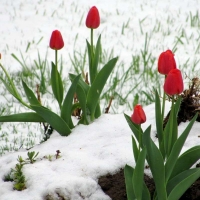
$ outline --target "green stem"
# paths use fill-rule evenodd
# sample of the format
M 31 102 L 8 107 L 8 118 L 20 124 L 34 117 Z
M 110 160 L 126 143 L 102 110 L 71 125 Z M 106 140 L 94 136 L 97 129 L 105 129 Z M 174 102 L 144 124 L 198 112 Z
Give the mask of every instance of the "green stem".
M 172 103 L 170 115 L 170 129 L 169 136 L 168 151 L 168 157 L 170 155 L 172 147 L 172 140 L 173 136 L 172 138 L 173 131 L 174 117 L 174 94 L 172 97 Z
M 57 59 L 58 56 L 58 52 L 57 54 L 58 50 L 55 50 L 55 65 L 57 70 L 58 57 Z
M 139 135 L 139 153 L 141 149 L 142 144 L 141 146 L 142 138 L 142 132 L 141 125 L 140 123 L 138 131 Z
M 25 106 L 31 109 L 29 105 L 24 102 L 23 102 L 21 97 L 17 91 L 16 87 L 15 87 L 13 82 L 6 70 L 0 62 L 0 66 L 3 70 L 6 76 L 9 81 L 10 84 L 13 91 L 14 96 L 13 94 L 13 96 Z
M 55 60 L 56 74 L 56 82 L 57 88 L 59 86 L 59 82 L 58 71 L 58 50 L 55 50 Z M 61 110 L 62 106 L 60 101 L 58 101 L 59 107 L 61 112 Z M 59 93 L 60 93 L 59 87 L 58 89 Z M 60 94 L 59 95 L 60 97 Z
M 91 54 L 92 61 L 94 56 L 93 45 L 93 29 L 91 27 L 91 50 L 92 56 Z
M 165 105 L 166 94 L 164 90 L 163 97 L 162 110 L 162 123 L 164 119 Z M 166 80 L 166 76 L 165 74 L 165 78 Z
M 91 59 L 90 64 L 91 66 L 90 71 L 91 69 L 90 76 L 91 74 L 90 80 L 91 84 L 92 84 L 94 80 L 93 73 L 94 69 L 93 68 L 94 52 L 93 43 L 93 30 L 91 27 L 91 36 L 90 34 L 91 38 L 90 37 L 91 41 Z

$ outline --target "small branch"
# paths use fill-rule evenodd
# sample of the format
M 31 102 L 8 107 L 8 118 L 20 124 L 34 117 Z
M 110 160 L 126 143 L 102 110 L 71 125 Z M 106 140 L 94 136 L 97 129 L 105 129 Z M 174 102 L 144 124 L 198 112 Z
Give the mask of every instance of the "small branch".
M 85 76 L 85 82 L 89 85 L 88 75 L 88 71 Z
M 41 105 L 42 105 L 41 100 L 40 92 L 39 88 L 40 90 L 40 85 L 38 83 L 36 86 L 36 90 L 37 98 Z
M 61 154 L 60 150 L 56 150 L 56 156 L 55 154 L 56 158 L 57 160 L 60 156 L 60 152 Z
M 111 96 L 108 107 L 105 109 L 105 113 L 108 113 L 111 106 L 112 101 L 114 98 L 115 97 Z

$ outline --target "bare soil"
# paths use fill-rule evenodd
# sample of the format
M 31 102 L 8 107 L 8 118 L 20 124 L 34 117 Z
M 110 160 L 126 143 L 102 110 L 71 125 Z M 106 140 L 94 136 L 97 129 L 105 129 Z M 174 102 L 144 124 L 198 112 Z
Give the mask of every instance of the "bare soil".
M 126 190 L 125 185 L 124 170 L 122 169 L 120 169 L 120 171 L 113 175 L 107 175 L 100 177 L 98 182 L 104 192 L 113 200 L 127 200 Z M 181 200 L 200 200 L 200 178 L 194 182 L 188 190 L 184 193 L 180 199 Z M 155 190 L 155 187 L 153 179 L 146 175 L 144 175 L 144 180 L 150 192 L 151 196 L 152 197 Z

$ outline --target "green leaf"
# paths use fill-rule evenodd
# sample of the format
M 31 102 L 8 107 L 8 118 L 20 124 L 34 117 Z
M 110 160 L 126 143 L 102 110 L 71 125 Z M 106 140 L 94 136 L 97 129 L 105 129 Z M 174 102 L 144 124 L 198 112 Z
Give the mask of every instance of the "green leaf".
M 177 100 L 176 99 L 175 108 L 175 116 L 177 117 L 180 107 L 180 105 L 182 100 L 183 99 L 179 96 Z
M 88 53 L 89 67 L 89 69 L 90 81 L 92 85 L 94 79 L 93 74 L 92 58 L 92 53 L 94 52 L 91 52 L 91 46 L 89 42 L 88 41 L 87 39 L 86 41 Z
M 52 62 L 51 78 L 52 89 L 55 97 L 58 102 L 58 103 L 61 109 L 61 106 L 63 98 L 63 85 L 62 80 L 60 74 L 57 69 L 54 63 Z
M 75 92 L 76 92 L 76 88 L 81 75 L 78 75 L 73 81 L 69 89 L 63 102 L 62 108 L 61 111 L 61 116 L 63 119 L 68 125 L 70 129 L 74 128 L 74 127 L 71 117 L 72 111 L 71 113 L 72 109 L 72 104 Z
M 134 170 L 131 166 L 127 165 L 126 165 L 124 169 L 125 182 L 126 186 L 127 199 L 129 200 L 133 200 L 136 199 L 133 188 L 132 178 L 133 176 Z
M 80 121 L 79 122 L 79 123 L 87 125 L 89 124 L 88 115 L 90 113 L 87 113 L 86 102 L 86 96 L 90 87 L 90 86 L 85 83 L 82 79 L 79 79 L 76 91 L 78 98 L 82 111 L 82 117 Z M 72 74 L 69 74 L 70 80 L 72 81 L 74 80 L 76 76 Z
M 186 139 L 187 139 L 189 133 L 198 115 L 198 113 L 197 113 L 190 122 L 186 128 L 180 136 L 175 143 L 173 147 L 170 155 L 169 156 L 169 157 L 166 162 L 165 167 L 166 178 L 166 182 L 168 181 L 171 175 L 178 158 L 179 155 L 184 144 Z
M 1 81 L 2 81 L 6 88 L 10 93 L 12 95 L 18 100 L 20 100 L 19 95 L 20 94 L 15 94 L 15 93 L 11 87 L 5 80 L 0 77 Z
M 94 79 L 95 79 L 97 75 L 97 71 L 99 60 L 101 49 L 101 35 L 99 35 L 95 49 L 94 57 L 93 64 L 92 69 L 93 67 L 93 75 Z
M 137 200 L 138 200 L 142 199 L 143 185 L 144 179 L 143 181 L 144 173 L 144 169 L 146 154 L 146 148 L 145 146 L 139 154 L 138 159 L 139 160 L 137 160 L 135 169 L 133 175 L 133 185 L 134 193 L 136 197 Z
M 138 157 L 139 153 L 139 149 L 138 148 L 135 140 L 133 136 L 132 137 L 132 145 L 133 153 L 135 161 L 136 164 Z
M 26 83 L 22 80 L 22 83 L 25 93 L 30 104 L 35 105 L 40 105 L 40 103 L 34 94 L 32 90 L 28 87 Z
M 168 190 L 169 194 L 168 196 L 168 200 L 175 200 L 179 199 L 190 186 L 200 177 L 200 169 L 190 169 L 188 170 L 187 170 L 174 177 L 173 179 L 169 181 L 168 186 Z
M 142 200 L 151 200 L 150 192 L 149 191 L 145 183 L 143 181 L 143 189 Z
M 152 140 L 150 136 L 151 126 L 149 126 L 145 131 L 143 135 L 143 142 L 144 146 L 146 146 L 147 150 L 147 154 L 148 158 L 147 160 L 151 170 L 155 184 L 157 193 L 158 199 L 167 200 L 166 186 L 165 181 L 165 174 L 164 161 L 161 153 L 157 147 Z
M 87 97 L 87 106 L 91 114 L 91 119 L 93 120 L 94 118 L 95 110 L 99 100 L 99 98 L 109 76 L 113 69 L 116 64 L 118 57 L 111 59 L 100 71 L 97 75 L 91 87 L 88 92 Z
M 181 155 L 178 159 L 176 163 L 172 172 L 171 177 L 173 177 L 182 172 L 188 169 L 194 165 L 200 158 L 200 145 L 193 147 L 188 150 Z
M 5 116 L 0 116 L 0 122 L 46 122 L 41 116 L 34 112 L 28 112 L 26 113 L 22 113 L 16 114 Z
M 101 111 L 100 104 L 99 101 L 96 107 L 95 114 L 95 119 L 96 119 L 101 116 Z
M 68 136 L 71 132 L 70 128 L 69 127 L 63 119 L 55 113 L 48 109 L 42 106 L 31 105 L 31 108 L 36 112 L 43 118 L 44 118 L 46 122 L 50 124 L 60 135 L 64 136 Z
M 138 142 L 139 142 L 139 126 L 133 123 L 131 119 L 128 115 L 124 114 L 126 120 L 134 135 Z
M 88 116 L 86 105 L 86 94 L 82 86 L 80 85 L 77 86 L 77 91 L 76 89 L 78 98 L 82 111 L 82 117 L 80 121 L 78 122 L 86 125 L 90 124 L 89 123 Z
M 171 152 L 175 142 L 176 142 L 178 134 L 177 118 L 178 113 L 181 101 L 181 98 L 178 98 L 178 99 L 175 104 L 175 105 L 172 106 L 172 109 L 171 109 L 169 118 L 164 131 L 164 138 L 163 136 L 164 141 L 163 142 L 165 150 L 165 156 L 168 158 Z M 174 127 L 171 127 L 172 126 Z
M 173 131 L 171 144 L 171 148 L 172 150 L 173 146 L 175 143 L 177 139 L 178 135 L 178 125 L 177 120 L 174 120 L 173 123 Z M 179 111 L 182 98 L 180 96 L 176 101 L 175 105 L 174 106 L 174 118 L 172 119 L 177 119 L 177 116 Z
M 0 78 L 1 82 L 2 81 L 6 88 L 10 93 L 11 94 L 16 98 L 14 94 L 13 90 L 7 82 L 1 77 Z
M 87 96 L 87 94 L 88 92 L 90 88 L 91 87 L 80 78 L 78 82 L 78 85 L 81 86 L 81 87 L 84 91 Z M 76 77 L 77 76 L 73 74 L 69 74 L 69 77 L 71 81 L 72 83 L 73 81 Z
M 164 144 L 163 139 L 163 123 L 162 119 L 163 121 L 162 117 L 161 108 L 160 100 L 157 90 L 155 90 L 155 110 L 156 126 L 157 133 L 159 144 L 159 148 L 163 156 L 164 159 L 165 155 Z

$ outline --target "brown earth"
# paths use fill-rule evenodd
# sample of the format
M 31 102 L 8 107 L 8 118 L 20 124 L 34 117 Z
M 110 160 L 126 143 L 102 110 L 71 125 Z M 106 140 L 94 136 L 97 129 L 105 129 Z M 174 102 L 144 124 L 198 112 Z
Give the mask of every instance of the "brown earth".
M 125 185 L 124 171 L 122 168 L 119 172 L 113 175 L 107 175 L 100 177 L 98 182 L 104 192 L 113 200 L 127 200 L 126 190 Z M 196 180 L 192 185 L 182 196 L 179 200 L 200 200 L 200 178 Z M 155 190 L 154 180 L 146 175 L 144 176 L 144 180 L 150 192 L 151 196 L 152 196 Z

